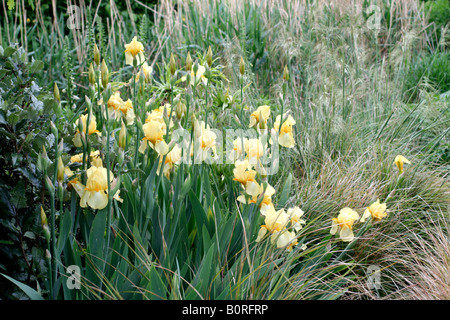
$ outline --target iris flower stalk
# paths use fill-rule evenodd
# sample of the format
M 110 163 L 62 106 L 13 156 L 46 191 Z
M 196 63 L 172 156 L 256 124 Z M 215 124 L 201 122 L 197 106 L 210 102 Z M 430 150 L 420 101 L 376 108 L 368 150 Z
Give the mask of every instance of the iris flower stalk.
M 56 283 L 57 279 L 56 250 L 56 219 L 55 196 L 55 190 L 54 186 L 56 185 L 58 173 L 58 163 L 60 156 L 59 144 L 55 142 L 55 162 L 53 176 L 51 182 L 53 186 L 50 191 L 51 221 L 51 256 L 53 276 L 52 283 Z M 57 94 L 58 90 L 55 90 L 55 97 L 57 101 L 56 123 L 51 122 L 51 128 L 52 132 L 55 137 L 55 141 L 58 141 L 58 127 L 60 115 L 59 114 L 61 110 L 59 95 Z M 52 298 L 54 298 L 54 292 L 52 292 Z
M 109 119 L 109 113 L 107 109 L 107 102 L 109 99 L 111 91 L 106 88 L 109 88 L 105 82 L 103 93 L 103 100 L 102 107 L 106 111 L 103 113 L 105 115 L 105 119 L 104 123 L 106 131 L 106 148 L 105 157 L 107 177 L 107 191 L 108 195 L 107 214 L 107 220 L 106 239 L 107 241 L 105 249 L 105 254 L 106 254 L 110 244 L 111 221 L 112 209 L 111 181 L 110 172 L 111 174 L 110 153 L 110 143 L 111 131 Z M 105 73 L 108 73 L 104 59 L 102 63 L 106 69 Z

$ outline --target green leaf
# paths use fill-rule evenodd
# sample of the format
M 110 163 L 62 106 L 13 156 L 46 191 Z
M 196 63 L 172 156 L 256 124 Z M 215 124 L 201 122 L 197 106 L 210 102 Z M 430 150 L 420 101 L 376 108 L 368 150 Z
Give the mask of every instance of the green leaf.
M 193 178 L 192 180 L 190 174 L 184 183 L 181 189 L 179 198 L 184 198 L 188 192 L 189 192 L 191 188 L 193 183 Z
M 106 226 L 107 210 L 106 208 L 98 211 L 93 221 L 89 236 L 89 252 L 99 258 L 103 257 L 102 256 L 103 246 L 105 235 L 104 237 Z
M 149 283 L 147 287 L 147 289 L 150 293 L 150 297 L 149 298 L 153 300 L 166 299 L 167 292 L 166 287 L 165 281 L 162 280 L 156 268 L 152 265 L 148 273 Z
M 0 273 L 2 275 L 9 280 L 19 287 L 31 300 L 44 300 L 44 298 L 35 290 L 27 285 L 20 282 L 4 274 Z
M 34 60 L 29 67 L 30 74 L 31 73 L 37 73 L 43 69 L 44 65 L 44 63 L 43 62 L 39 60 Z
M 10 57 L 13 54 L 18 50 L 16 49 L 11 47 L 7 47 L 4 51 L 3 56 L 6 58 Z M 9 0 L 8 3 L 9 5 Z
M 69 212 L 67 211 L 66 211 L 63 218 L 62 217 L 61 223 L 59 236 L 57 242 L 57 255 L 59 256 L 61 253 L 63 249 L 67 239 L 69 235 L 69 233 L 72 227 L 72 218 Z
M 284 185 L 283 189 L 281 193 L 280 198 L 277 204 L 278 209 L 280 209 L 284 207 L 285 206 L 288 199 L 291 188 L 292 182 L 292 175 L 290 172 L 289 175 Z
M 35 238 L 35 234 L 33 233 L 34 232 L 29 231 L 25 232 L 24 236 L 29 238 L 30 239 L 34 240 Z
M 193 282 L 195 287 L 200 290 L 201 294 L 202 292 L 206 293 L 211 283 L 211 279 L 215 276 L 214 271 L 215 270 L 213 260 L 214 262 L 216 247 L 214 242 L 209 248 L 200 265 L 197 273 Z
M 189 192 L 189 196 L 190 202 L 192 206 L 192 210 L 194 214 L 198 235 L 201 236 L 201 232 L 203 228 L 203 225 L 207 224 L 207 215 L 198 198 L 191 189 Z

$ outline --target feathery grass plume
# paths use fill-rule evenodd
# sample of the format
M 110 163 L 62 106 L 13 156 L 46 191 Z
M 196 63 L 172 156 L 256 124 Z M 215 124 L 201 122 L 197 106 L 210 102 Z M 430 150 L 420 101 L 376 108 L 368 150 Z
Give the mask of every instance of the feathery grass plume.
M 139 27 L 139 40 L 143 43 L 147 43 L 148 41 L 147 30 L 148 32 L 149 26 L 149 22 L 146 13 L 143 13 L 140 20 Z
M 95 25 L 93 19 L 92 12 L 91 8 L 87 8 L 86 13 L 86 27 L 85 25 L 86 31 L 86 38 L 83 40 L 87 42 L 87 51 L 88 55 L 94 57 L 94 49 L 97 42 L 96 39 Z M 97 66 L 99 65 L 98 63 Z
M 106 51 L 106 36 L 105 29 L 101 15 L 97 15 L 96 18 L 96 24 L 95 24 L 97 28 L 95 45 L 98 43 L 101 49 L 101 50 Z M 109 55 L 105 55 L 105 59 L 106 59 L 108 63 L 110 59 Z

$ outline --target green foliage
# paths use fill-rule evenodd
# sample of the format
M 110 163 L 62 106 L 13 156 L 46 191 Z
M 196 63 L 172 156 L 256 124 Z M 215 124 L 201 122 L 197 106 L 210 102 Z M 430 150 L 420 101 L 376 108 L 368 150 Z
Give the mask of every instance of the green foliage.
M 440 41 L 441 41 L 441 37 L 449 37 L 450 9 L 450 1 L 446 0 L 433 0 L 425 2 L 424 6 L 424 10 L 429 22 L 433 24 L 432 32 L 430 32 L 431 40 L 435 48 Z M 442 30 L 446 30 L 444 34 L 442 34 Z M 448 43 L 447 46 L 448 49 Z
M 0 48 L 0 134 L 2 142 L 0 146 L 0 185 L 1 201 L 0 232 L 2 236 L 0 248 L 0 270 L 21 281 L 29 282 L 35 281 L 45 269 L 42 264 L 43 251 L 41 245 L 41 229 L 38 216 L 39 211 L 38 204 L 43 202 L 42 159 L 40 155 L 44 146 L 48 151 L 55 143 L 55 138 L 49 131 L 49 122 L 54 104 L 53 98 L 36 83 L 35 76 L 43 69 L 43 62 L 32 59 L 31 63 L 26 62 L 26 52 L 21 48 L 17 49 L 12 47 Z M 0 280 L 1 292 L 4 298 L 12 293 L 10 286 L 5 283 L 6 279 Z M 54 153 L 49 152 L 50 157 Z
M 38 169 L 24 172 L 25 168 L 39 168 L 40 159 L 34 162 L 44 143 L 51 160 L 56 163 L 55 137 L 48 134 L 52 102 L 36 91 L 32 94 L 44 103 L 42 112 L 13 108 L 18 115 L 11 117 L 6 106 L 0 116 L 2 132 L 9 141 L 0 148 L 5 169 L 2 175 L 0 233 L 8 236 L 0 239 L 1 259 L 0 271 L 19 281 L 17 286 L 35 298 L 34 290 L 47 299 L 336 299 L 365 281 L 365 265 L 385 263 L 387 248 L 398 249 L 399 238 L 410 237 L 421 230 L 411 216 L 421 219 L 446 210 L 448 186 L 444 180 L 447 171 L 449 155 L 447 94 L 436 94 L 425 84 L 429 83 L 440 92 L 448 91 L 448 52 L 426 53 L 418 44 L 423 42 L 422 23 L 417 12 L 386 0 L 381 1 L 381 28 L 378 33 L 366 28 L 367 12 L 355 18 L 353 11 L 308 3 L 296 17 L 300 2 L 285 1 L 275 8 L 247 0 L 235 8 L 216 0 L 201 3 L 172 3 L 154 13 L 131 1 L 133 12 L 141 14 L 137 20 L 122 2 L 117 2 L 118 15 L 109 7 L 112 2 L 102 2 L 94 22 L 90 11 L 85 35 L 76 40 L 64 25 L 65 13 L 56 22 L 62 32 L 44 33 L 54 27 L 52 19 L 44 19 L 44 29 L 30 28 L 28 36 L 29 48 L 44 64 L 32 62 L 28 68 L 50 88 L 54 79 L 61 85 L 62 109 L 57 126 L 63 162 L 80 175 L 79 179 L 85 184 L 89 150 L 100 150 L 101 159 L 117 180 L 106 209 L 81 208 L 79 195 L 69 184 L 68 176 L 50 196 L 43 189 L 43 177 Z M 295 147 L 286 151 L 280 159 L 280 173 L 268 179 L 277 190 L 273 200 L 277 209 L 299 204 L 305 212 L 306 225 L 297 235 L 298 243 L 291 252 L 276 248 L 267 237 L 259 243 L 254 241 L 265 218 L 259 214 L 258 202 L 245 205 L 236 200 L 242 189 L 233 179 L 233 165 L 179 165 L 166 176 L 157 166 L 162 158 L 153 149 L 141 154 L 137 151 L 142 134 L 142 122 L 127 126 L 126 150 L 118 150 L 119 122 L 107 118 L 99 100 L 120 89 L 123 99 L 131 99 L 137 116 L 143 122 L 147 112 L 167 103 L 185 105 L 187 112 L 174 125 L 191 129 L 191 114 L 219 129 L 247 127 L 250 113 L 260 105 L 271 105 L 272 117 L 289 109 L 295 120 Z M 330 220 L 344 206 L 350 206 L 360 213 L 378 197 L 392 212 L 380 223 L 354 226 L 358 239 L 348 245 L 329 235 Z M 143 42 L 148 63 L 155 61 L 150 83 L 129 81 L 135 75 L 131 66 L 124 66 L 123 45 L 136 35 Z M 207 74 L 208 86 L 186 87 L 183 61 L 188 51 L 199 64 L 205 65 L 204 53 L 210 45 L 215 60 Z M 88 88 L 86 68 L 92 61 L 93 43 L 98 45 L 110 71 L 112 93 L 96 84 Z M 91 135 L 80 149 L 73 147 L 74 121 L 87 110 L 93 110 L 101 136 Z M 54 248 L 49 246 L 52 256 L 51 265 L 42 259 L 46 247 L 37 215 L 39 202 L 50 216 L 56 216 Z M 3 60 L 9 78 L 0 70 L 2 98 L 14 75 L 8 68 L 16 65 L 14 49 L 6 49 L 1 53 L 13 58 Z M 66 268 L 71 265 L 81 266 L 81 290 L 68 289 Z M 412 161 L 399 176 L 392 159 L 401 152 Z M 402 287 L 401 281 L 387 284 L 379 294 L 387 296 Z M 175 54 L 177 67 L 176 80 L 171 77 L 168 65 L 170 54 Z M 25 123 L 43 127 L 28 139 Z M 83 164 L 68 163 L 71 155 L 83 152 Z M 289 83 L 282 83 L 282 70 L 286 65 L 290 73 Z M 240 76 L 238 66 L 241 56 L 245 63 L 245 74 Z M 54 167 L 47 167 L 47 175 L 55 182 Z M 13 270 L 9 261 L 21 261 L 21 268 Z M 29 253 L 30 266 L 26 266 L 22 248 Z M 111 199 L 117 189 L 124 202 Z M 11 281 L 6 284 L 5 297 L 10 297 Z M 115 20 L 113 27 L 104 20 L 110 15 Z M 23 146 L 19 153 L 11 140 Z M 364 10 L 374 1 L 363 1 Z M 57 3 L 57 9 L 64 12 L 64 4 Z M 23 93 L 23 101 L 35 101 Z M 17 290 L 13 297 L 21 297 L 22 292 Z M 44 44 L 55 44 L 50 51 Z M 51 7 L 44 1 L 44 11 Z
M 404 81 L 404 89 L 406 101 L 417 101 L 420 91 L 418 91 L 422 88 L 421 84 L 425 82 L 432 86 L 439 93 L 443 93 L 450 90 L 450 52 L 437 52 L 433 53 L 425 53 L 413 60 L 410 65 Z

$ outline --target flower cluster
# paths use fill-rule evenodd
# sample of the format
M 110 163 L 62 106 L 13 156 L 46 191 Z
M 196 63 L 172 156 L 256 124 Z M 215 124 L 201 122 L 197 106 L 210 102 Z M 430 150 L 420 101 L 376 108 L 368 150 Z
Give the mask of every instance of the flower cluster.
M 287 212 L 283 209 L 276 211 L 272 206 L 263 212 L 265 217 L 264 222 L 265 224 L 261 226 L 256 241 L 260 242 L 268 232 L 270 235 L 271 242 L 276 244 L 278 248 L 286 247 L 287 250 L 292 250 L 293 247 L 299 243 L 296 239 L 296 233 L 302 229 L 302 225 L 306 223 L 301 217 L 303 216 L 304 212 L 297 206 L 287 209 Z M 307 248 L 303 245 L 303 249 Z
M 271 114 L 271 109 L 269 105 L 264 105 L 257 108 L 250 116 L 249 127 L 255 127 L 260 134 L 260 138 L 238 138 L 233 141 L 233 149 L 229 156 L 230 159 L 235 160 L 233 172 L 235 181 L 239 182 L 244 192 L 236 199 L 240 202 L 246 204 L 255 203 L 259 203 L 259 209 L 262 216 L 264 216 L 264 225 L 261 226 L 256 241 L 260 242 L 265 238 L 266 234 L 270 234 L 271 243 L 275 244 L 279 248 L 286 248 L 288 251 L 298 244 L 297 237 L 297 232 L 301 230 L 302 226 L 306 222 L 301 218 L 304 213 L 298 206 L 290 208 L 286 211 L 284 209 L 276 210 L 274 205 L 272 199 L 276 191 L 269 183 L 258 182 L 257 175 L 265 177 L 265 172 L 261 157 L 265 155 L 271 156 L 269 145 L 275 143 L 271 137 L 268 145 L 263 138 L 268 132 L 268 124 Z M 293 126 L 295 122 L 291 115 L 284 114 L 283 118 L 283 122 L 280 129 L 281 115 L 277 116 L 273 127 L 270 131 L 272 137 L 278 137 L 278 142 L 282 147 L 292 148 L 295 144 L 293 133 Z
M 297 206 L 277 209 L 273 202 L 276 190 L 267 180 L 267 172 L 264 166 L 264 160 L 274 161 L 279 146 L 292 149 L 295 145 L 294 128 L 296 122 L 290 112 L 282 112 L 273 119 L 270 105 L 261 105 L 250 114 L 248 127 L 256 129 L 257 137 L 237 137 L 232 143 L 232 149 L 227 155 L 227 159 L 234 163 L 233 180 L 239 183 L 241 192 L 237 198 L 238 202 L 245 205 L 256 204 L 264 222 L 258 233 L 256 241 L 261 242 L 268 234 L 273 245 L 290 250 L 298 244 L 298 233 L 306 222 L 302 219 L 304 212 Z M 218 142 L 220 138 L 206 121 L 197 119 L 192 115 L 192 131 L 189 138 L 180 145 L 174 130 L 175 124 L 183 130 L 180 119 L 190 113 L 178 94 L 174 102 L 170 88 L 171 99 L 145 114 L 145 124 L 139 127 L 142 115 L 136 114 L 131 99 L 123 100 L 119 89 L 109 96 L 104 112 L 99 114 L 121 122 L 118 144 L 122 150 L 126 148 L 127 136 L 126 125 L 136 124 L 137 133 L 142 135 L 138 138 L 136 151 L 144 155 L 149 149 L 155 152 L 159 160 L 158 174 L 162 173 L 168 178 L 175 167 L 184 161 L 190 164 L 193 158 L 195 164 L 218 158 Z M 80 173 L 71 171 L 69 167 L 64 168 L 65 174 L 72 178 L 67 184 L 79 194 L 81 207 L 89 206 L 94 209 L 102 209 L 107 205 L 110 198 L 108 194 L 118 184 L 112 172 L 103 166 L 99 151 L 94 151 L 89 155 L 90 166 L 85 173 L 85 184 L 81 183 Z M 359 221 L 364 222 L 370 218 L 376 222 L 387 216 L 386 204 L 378 200 L 366 208 L 362 217 L 355 211 L 348 207 L 341 209 L 337 217 L 332 219 L 331 234 L 338 234 L 343 241 L 352 241 L 355 237 L 352 226 Z M 126 64 L 134 66 L 134 73 L 128 85 L 135 84 L 143 77 L 146 84 L 150 83 L 153 68 L 147 64 L 143 51 L 143 45 L 134 37 L 130 43 L 125 45 Z M 186 72 L 177 83 L 184 82 L 189 88 L 203 83 L 206 90 L 212 82 L 208 82 L 211 72 L 211 54 L 209 49 L 206 61 L 193 64 L 189 53 L 186 60 Z M 96 116 L 90 111 L 76 120 L 76 132 L 73 141 L 76 147 L 84 147 L 86 137 L 93 134 L 102 135 L 97 129 Z M 404 163 L 410 163 L 404 156 L 397 156 L 394 162 L 402 174 Z M 71 156 L 71 163 L 83 163 L 83 152 Z M 169 66 L 171 76 L 176 77 L 176 65 L 172 54 Z M 102 64 L 102 81 L 108 78 L 107 68 Z M 122 202 L 118 191 L 112 198 Z M 99 96 L 99 104 L 103 105 L 103 101 Z
M 380 203 L 380 199 L 378 199 L 368 207 L 365 210 L 362 217 L 360 218 L 358 213 L 350 208 L 346 207 L 341 210 L 337 218 L 332 218 L 332 226 L 330 232 L 333 235 L 339 232 L 340 239 L 346 242 L 350 242 L 354 240 L 353 226 L 357 221 L 364 223 L 367 219 L 371 219 L 373 221 L 379 221 L 386 217 L 387 217 L 388 212 L 386 203 Z M 410 164 L 410 161 L 401 155 L 397 155 L 394 160 L 394 164 L 396 165 L 401 175 L 403 172 L 403 167 L 404 163 Z
M 135 115 L 132 102 L 130 99 L 123 101 L 120 95 L 120 91 L 116 91 L 109 99 L 107 103 L 109 115 L 110 118 L 114 118 L 118 119 L 122 118 L 126 120 L 127 125 L 132 125 L 135 119 Z
M 353 230 L 353 226 L 357 221 L 364 223 L 368 218 L 372 218 L 372 220 L 379 221 L 383 218 L 387 216 L 388 211 L 387 208 L 386 203 L 380 203 L 379 198 L 378 200 L 365 209 L 363 216 L 360 218 L 359 214 L 351 208 L 347 207 L 341 209 L 337 218 L 332 218 L 332 226 L 330 232 L 333 235 L 339 232 L 340 239 L 346 242 L 350 242 L 354 240 L 355 236 Z
M 107 169 L 103 167 L 103 163 L 99 151 L 97 150 L 91 152 L 89 157 L 91 166 L 86 171 L 87 180 L 85 186 L 81 181 L 80 173 L 72 171 L 69 166 L 64 167 L 64 172 L 68 179 L 68 187 L 73 188 L 80 197 L 80 205 L 83 209 L 88 206 L 94 209 L 102 209 L 106 207 L 108 203 L 108 176 Z M 82 163 L 83 153 L 79 153 L 70 158 L 70 163 Z M 109 173 L 110 183 L 110 188 L 113 190 L 117 183 L 117 179 L 115 179 L 112 172 Z M 120 190 L 117 190 L 113 197 L 117 201 L 121 202 L 124 200 L 119 197 Z

